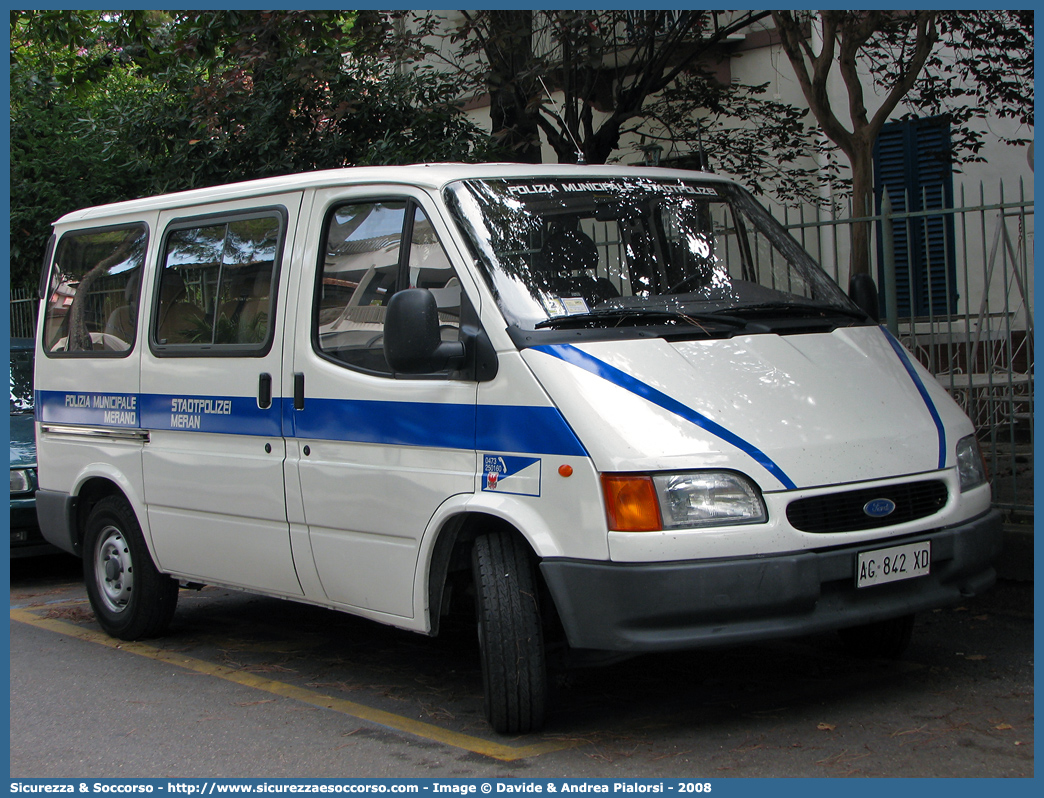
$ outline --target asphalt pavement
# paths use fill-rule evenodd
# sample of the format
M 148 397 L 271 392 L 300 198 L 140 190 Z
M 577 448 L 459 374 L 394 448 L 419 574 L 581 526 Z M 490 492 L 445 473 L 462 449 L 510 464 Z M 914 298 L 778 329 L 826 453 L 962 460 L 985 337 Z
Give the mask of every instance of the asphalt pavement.
M 861 660 L 848 657 L 833 634 L 726 649 L 648 656 L 560 675 L 545 731 L 507 739 L 491 733 L 483 720 L 478 655 L 473 630 L 454 630 L 445 638 L 430 639 L 334 612 L 217 588 L 183 592 L 170 634 L 157 640 L 121 644 L 100 632 L 84 596 L 78 561 L 64 556 L 11 562 L 11 777 L 210 778 L 346 777 L 499 778 L 524 777 L 673 777 L 717 779 L 741 777 L 1029 777 L 1034 774 L 1033 582 L 1002 581 L 987 594 L 962 605 L 919 615 L 910 652 L 902 661 Z

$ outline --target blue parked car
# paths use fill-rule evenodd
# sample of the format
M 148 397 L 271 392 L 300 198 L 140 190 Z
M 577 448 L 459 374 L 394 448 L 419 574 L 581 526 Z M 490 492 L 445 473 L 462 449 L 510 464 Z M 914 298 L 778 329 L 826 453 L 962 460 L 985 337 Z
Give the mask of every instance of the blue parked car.
M 11 558 L 58 552 L 43 539 L 37 521 L 35 502 L 35 494 L 37 487 L 37 465 L 34 420 L 33 369 L 35 346 L 33 339 L 12 339 L 10 343 L 11 350 L 10 391 L 10 422 Z

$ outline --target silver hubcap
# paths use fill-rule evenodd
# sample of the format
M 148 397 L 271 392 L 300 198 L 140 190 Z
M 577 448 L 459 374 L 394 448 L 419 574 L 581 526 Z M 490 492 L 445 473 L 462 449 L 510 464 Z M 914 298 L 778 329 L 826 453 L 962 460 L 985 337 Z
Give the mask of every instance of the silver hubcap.
M 100 596 L 107 609 L 115 613 L 123 612 L 130 602 L 133 585 L 133 565 L 127 541 L 119 529 L 109 526 L 104 529 L 100 537 L 101 542 L 96 553 L 95 574 Z

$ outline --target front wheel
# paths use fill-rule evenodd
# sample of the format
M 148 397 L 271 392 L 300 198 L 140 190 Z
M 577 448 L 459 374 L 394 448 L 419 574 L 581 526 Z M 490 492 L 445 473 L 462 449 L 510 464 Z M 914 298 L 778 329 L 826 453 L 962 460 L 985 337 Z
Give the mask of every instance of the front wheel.
M 100 500 L 91 511 L 86 524 L 83 559 L 85 583 L 89 599 L 99 624 L 107 634 L 125 640 L 132 640 L 159 635 L 166 629 L 174 614 L 178 596 L 178 585 L 176 581 L 158 571 L 154 566 L 133 510 L 126 500 L 118 496 L 110 496 Z
M 473 551 L 473 572 L 476 591 L 478 626 L 487 719 L 497 733 L 514 734 L 535 731 L 543 725 L 548 689 L 548 681 L 538 593 L 533 566 L 527 546 L 518 536 L 505 532 L 496 532 L 478 536 Z

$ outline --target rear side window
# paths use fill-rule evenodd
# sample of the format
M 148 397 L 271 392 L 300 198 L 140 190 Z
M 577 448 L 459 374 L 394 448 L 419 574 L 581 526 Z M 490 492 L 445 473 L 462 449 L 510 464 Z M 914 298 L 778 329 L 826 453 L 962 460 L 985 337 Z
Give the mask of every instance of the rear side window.
M 153 346 L 161 352 L 169 348 L 168 354 L 199 354 L 204 349 L 227 353 L 258 354 L 268 350 L 272 338 L 273 305 L 284 226 L 282 215 L 275 212 L 261 216 L 207 221 L 194 224 L 179 224 L 169 231 L 165 242 L 159 277 L 158 295 L 151 326 Z
M 147 247 L 147 227 L 143 224 L 71 232 L 62 236 L 57 245 L 46 296 L 43 349 L 48 354 L 87 354 L 101 356 L 121 356 L 129 353 L 135 343 L 139 306 L 141 274 Z

